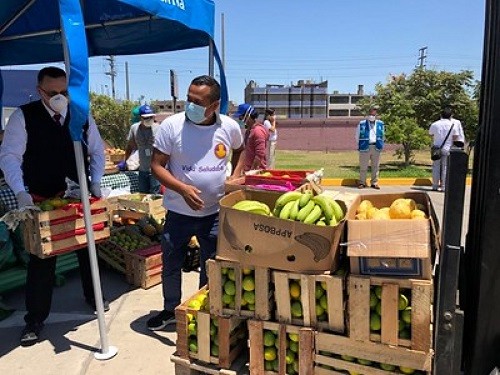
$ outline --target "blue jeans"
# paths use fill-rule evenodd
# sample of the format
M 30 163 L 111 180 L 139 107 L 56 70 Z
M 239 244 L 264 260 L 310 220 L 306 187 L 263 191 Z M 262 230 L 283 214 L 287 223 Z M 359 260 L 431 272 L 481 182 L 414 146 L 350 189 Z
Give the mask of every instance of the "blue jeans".
M 170 211 L 167 212 L 161 244 L 163 265 L 162 276 L 162 282 L 164 302 L 164 309 L 171 312 L 181 303 L 181 269 L 187 253 L 187 245 L 194 234 L 196 236 L 200 245 L 200 267 L 199 288 L 207 284 L 206 265 L 206 260 L 215 258 L 219 219 L 218 213 L 204 217 L 195 217 L 183 215 Z
M 139 171 L 138 176 L 138 185 L 139 191 L 140 193 L 151 194 L 159 194 L 160 192 L 160 184 L 158 180 L 153 176 L 151 172 Z

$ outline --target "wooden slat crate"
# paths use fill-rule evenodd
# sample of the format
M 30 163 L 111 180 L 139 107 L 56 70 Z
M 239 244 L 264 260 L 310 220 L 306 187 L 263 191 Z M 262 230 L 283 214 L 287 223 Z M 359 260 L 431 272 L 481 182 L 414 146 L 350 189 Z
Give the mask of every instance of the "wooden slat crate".
M 250 268 L 243 268 L 238 262 L 226 261 L 216 259 L 207 261 L 208 276 L 211 296 L 210 301 L 210 310 L 212 314 L 238 316 L 245 318 L 256 318 L 266 320 L 270 319 L 273 306 L 272 296 L 273 292 L 271 281 L 270 270 L 267 268 L 258 267 Z M 234 296 L 234 306 L 229 307 L 223 300 L 224 296 L 224 280 L 230 278 L 222 274 L 224 269 L 229 270 L 234 274 L 235 295 Z M 244 272 L 252 272 L 254 277 L 254 283 L 255 287 L 254 294 L 254 310 L 251 310 L 244 300 L 245 292 L 243 289 Z
M 236 317 L 211 315 L 207 310 L 197 310 L 189 306 L 191 301 L 195 300 L 201 295 L 207 295 L 208 291 L 207 287 L 204 287 L 175 309 L 177 336 L 177 352 L 180 357 L 186 359 L 194 359 L 207 363 L 211 363 L 223 368 L 229 368 L 241 352 L 246 346 L 246 342 L 247 332 L 245 323 L 243 319 Z M 217 328 L 216 338 L 218 343 L 218 355 L 215 354 L 210 332 Z M 190 336 L 189 325 L 193 318 L 196 322 L 196 337 Z M 196 344 L 197 351 L 191 350 L 190 345 L 193 339 Z
M 289 324 L 312 327 L 322 330 L 327 330 L 335 332 L 344 333 L 345 329 L 345 313 L 344 315 L 345 303 L 344 291 L 345 279 L 343 276 L 330 275 L 326 274 L 322 275 L 310 275 L 287 272 L 273 271 L 273 278 L 275 286 L 275 296 L 277 311 L 276 317 L 278 321 Z M 294 316 L 292 307 L 292 303 L 299 303 L 302 308 L 302 317 Z M 291 281 L 295 286 L 299 285 L 300 297 L 292 300 L 292 291 L 290 288 Z M 317 289 L 322 293 L 319 302 L 316 298 Z M 318 315 L 319 310 L 323 313 Z
M 112 242 L 112 235 L 109 240 L 101 242 L 97 246 L 97 255 L 109 265 L 120 273 L 133 275 L 133 263 L 130 259 L 128 262 L 126 257 L 130 255 L 131 251 L 123 248 L 116 243 Z M 118 228 L 113 228 L 112 234 L 123 231 L 128 232 L 145 239 L 146 245 L 143 249 L 150 248 L 151 247 L 157 244 L 145 237 L 125 226 Z M 138 251 L 142 249 L 137 249 L 133 251 Z
M 376 375 L 384 375 L 393 374 L 395 370 L 399 374 L 403 373 L 398 367 L 402 367 L 415 370 L 414 375 L 423 374 L 430 375 L 432 370 L 432 361 L 433 353 L 431 350 L 425 351 L 419 351 L 406 348 L 381 344 L 368 341 L 362 342 L 354 339 L 323 332 L 318 332 L 315 337 L 314 375 L 332 375 L 343 374 L 347 371 L 354 373 Z M 385 370 L 380 367 L 380 364 L 391 365 L 395 367 L 393 371 Z M 364 360 L 365 362 L 357 361 Z
M 412 349 L 426 352 L 430 350 L 432 343 L 431 317 L 432 313 L 433 287 L 432 281 L 426 280 L 389 278 L 379 277 L 350 275 L 348 282 L 348 301 L 349 337 L 355 340 L 379 342 L 389 345 L 407 347 Z M 399 312 L 398 308 L 400 296 L 400 289 L 408 291 L 410 296 L 411 315 L 411 325 L 410 338 L 399 338 Z M 372 287 L 379 287 L 381 306 L 381 327 L 380 334 L 373 334 L 370 329 L 370 296 Z
M 63 208 L 50 211 L 34 213 L 33 219 L 24 220 L 23 227 L 23 231 L 25 247 L 33 254 L 41 258 L 45 258 L 69 252 L 78 249 L 86 247 L 87 243 L 87 238 L 85 233 L 81 234 L 85 228 L 85 222 L 81 211 L 75 207 Z M 111 220 L 109 207 L 106 200 L 98 200 L 90 204 L 91 216 L 91 221 L 94 228 L 94 238 L 96 242 L 100 242 L 110 237 L 110 226 Z
M 162 205 L 163 200 L 161 195 L 152 196 L 152 194 L 134 193 L 134 194 L 118 196 L 118 202 L 119 208 L 127 210 L 133 210 L 146 213 L 151 216 L 157 220 L 162 220 L 165 216 L 165 209 Z M 144 198 L 149 195 L 154 199 L 148 201 L 143 201 Z
M 250 353 L 250 375 L 268 375 L 277 374 L 281 375 L 290 374 L 312 375 L 314 371 L 313 358 L 314 360 L 314 339 L 315 331 L 311 328 L 301 327 L 265 321 L 252 320 L 248 320 L 249 341 Z M 266 337 L 266 331 L 277 332 L 277 340 L 274 346 L 265 346 Z M 276 365 L 270 370 L 265 363 L 270 361 L 265 359 L 266 351 L 270 348 L 274 348 L 271 353 L 267 353 L 267 356 L 275 354 L 275 359 L 271 361 Z M 295 352 L 289 347 L 287 349 L 287 340 L 290 334 L 295 336 L 295 341 L 298 345 Z M 298 366 L 293 367 L 293 363 L 297 362 L 287 363 L 287 357 L 292 359 L 290 351 L 294 353 L 294 358 L 298 361 Z
M 162 277 L 162 250 L 160 244 L 154 244 L 153 246 L 135 251 L 136 252 L 129 252 L 125 253 L 125 266 L 127 281 L 132 285 L 146 289 L 161 283 Z
M 212 364 L 207 364 L 197 360 L 189 360 L 179 357 L 178 353 L 174 353 L 170 358 L 175 365 L 175 375 L 203 375 L 207 374 L 212 375 L 249 375 L 248 362 L 248 353 L 241 354 L 233 363 L 229 369 L 224 369 Z

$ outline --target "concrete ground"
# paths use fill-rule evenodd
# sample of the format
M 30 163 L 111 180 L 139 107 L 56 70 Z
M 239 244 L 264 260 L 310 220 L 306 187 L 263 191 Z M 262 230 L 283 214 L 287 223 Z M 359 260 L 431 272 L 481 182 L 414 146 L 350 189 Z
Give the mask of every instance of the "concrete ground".
M 3 296 L 3 302 L 16 310 L 10 317 L 0 322 L 0 374 L 19 375 L 38 373 L 39 374 L 89 375 L 106 373 L 123 375 L 132 374 L 174 374 L 174 366 L 169 357 L 174 353 L 176 340 L 175 325 L 169 326 L 167 330 L 159 332 L 149 332 L 145 325 L 148 318 L 162 308 L 162 293 L 160 284 L 147 290 L 131 288 L 126 282 L 125 277 L 103 266 L 101 272 L 104 293 L 110 301 L 111 310 L 105 314 L 110 344 L 118 348 L 118 354 L 110 360 L 101 361 L 94 359 L 94 352 L 99 351 L 101 347 L 96 317 L 83 300 L 78 271 L 72 271 L 66 275 L 66 282 L 63 286 L 54 288 L 52 312 L 41 335 L 41 341 L 32 347 L 24 348 L 19 346 L 19 334 L 24 325 L 24 289 L 17 289 Z M 429 193 L 439 218 L 442 217 L 444 193 L 430 191 L 429 187 L 395 186 L 387 186 L 381 181 L 382 190 L 378 191 L 371 189 L 360 190 L 350 187 L 328 186 L 329 189 L 352 193 L 387 193 L 407 191 L 425 191 Z M 188 297 L 198 289 L 198 274 L 193 272 L 183 274 L 183 299 Z M 468 218 L 470 187 L 467 187 L 464 218 Z M 467 223 L 465 220 L 463 226 L 465 232 Z

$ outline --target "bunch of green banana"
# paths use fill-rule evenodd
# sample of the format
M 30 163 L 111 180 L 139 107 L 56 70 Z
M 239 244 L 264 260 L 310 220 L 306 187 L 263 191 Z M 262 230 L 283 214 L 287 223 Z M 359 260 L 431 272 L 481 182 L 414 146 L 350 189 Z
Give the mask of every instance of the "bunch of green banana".
M 232 208 L 253 213 L 267 216 L 271 215 L 271 211 L 268 205 L 259 201 L 253 200 L 243 200 L 236 203 L 232 206 Z
M 293 191 L 282 194 L 277 200 L 273 211 L 273 215 L 282 219 L 300 221 L 306 224 L 327 225 L 335 226 L 338 222 L 344 218 L 344 213 L 340 205 L 331 197 L 324 195 L 313 196 L 312 192 L 305 192 Z

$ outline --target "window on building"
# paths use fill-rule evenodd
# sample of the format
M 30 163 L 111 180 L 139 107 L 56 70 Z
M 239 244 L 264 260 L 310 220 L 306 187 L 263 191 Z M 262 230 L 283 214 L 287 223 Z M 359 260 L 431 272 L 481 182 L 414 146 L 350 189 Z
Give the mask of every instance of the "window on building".
M 339 95 L 332 96 L 334 95 L 330 96 L 330 104 L 348 104 L 349 102 L 349 96 Z
M 347 116 L 349 115 L 349 111 L 346 109 L 332 109 L 334 110 L 329 110 L 329 115 L 330 117 L 343 116 Z
M 362 112 L 358 109 L 352 109 L 350 112 L 350 116 L 363 116 Z
M 363 100 L 363 96 L 360 96 L 354 95 L 352 96 L 351 97 L 351 103 L 354 104 L 358 103 L 362 98 Z

